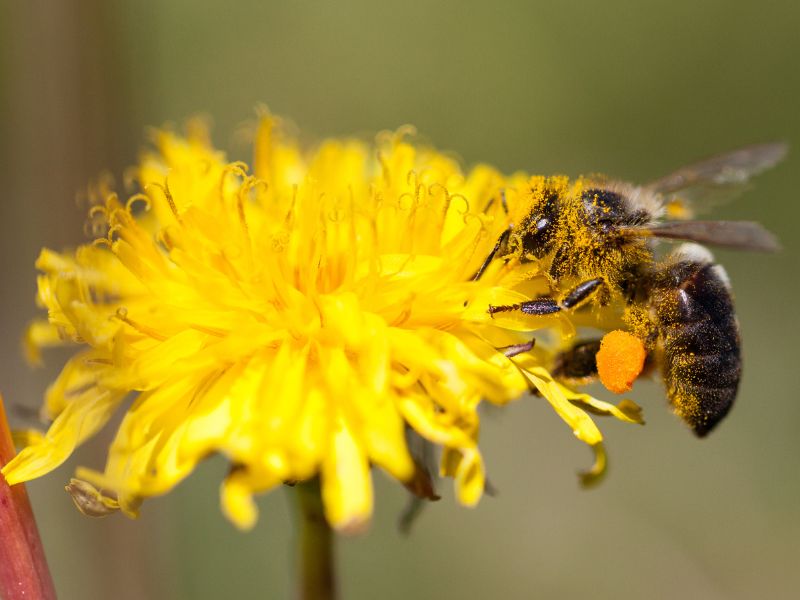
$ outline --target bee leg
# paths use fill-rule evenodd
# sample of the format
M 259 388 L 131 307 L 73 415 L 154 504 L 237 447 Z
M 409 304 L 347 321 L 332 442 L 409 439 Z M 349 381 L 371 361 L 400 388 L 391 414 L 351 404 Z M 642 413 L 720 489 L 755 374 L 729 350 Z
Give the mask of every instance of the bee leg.
M 506 357 L 510 358 L 524 353 L 532 350 L 535 344 L 535 339 L 531 339 L 529 342 L 511 345 L 499 348 L 497 349 L 504 353 Z
M 509 225 L 509 227 L 501 233 L 494 247 L 481 266 L 472 278 L 473 282 L 478 280 L 500 250 L 503 247 L 507 244 L 513 225 Z
M 594 339 L 584 341 L 578 342 L 568 349 L 562 352 L 556 357 L 553 371 L 553 375 L 560 378 L 581 380 L 597 377 L 597 368 L 596 355 L 600 348 L 601 339 Z
M 562 302 L 562 306 L 567 309 L 573 308 L 597 292 L 604 282 L 602 278 L 595 278 L 583 282 L 577 285 L 566 294 Z
M 505 214 L 508 215 L 509 213 L 508 203 L 507 202 L 505 188 L 500 193 L 500 197 L 501 205 Z M 492 197 L 485 206 L 483 210 L 484 213 L 488 212 L 493 205 L 495 201 L 495 197 Z
M 565 295 L 561 304 L 554 299 L 546 297 L 511 305 L 488 306 L 488 312 L 492 315 L 498 312 L 505 312 L 518 310 L 526 314 L 535 315 L 546 315 L 574 308 L 600 289 L 604 282 L 602 278 L 596 278 L 579 283 Z
M 554 299 L 546 297 L 511 305 L 489 305 L 487 312 L 491 315 L 501 312 L 520 311 L 526 314 L 537 315 L 543 315 L 552 314 L 558 312 L 563 309 Z

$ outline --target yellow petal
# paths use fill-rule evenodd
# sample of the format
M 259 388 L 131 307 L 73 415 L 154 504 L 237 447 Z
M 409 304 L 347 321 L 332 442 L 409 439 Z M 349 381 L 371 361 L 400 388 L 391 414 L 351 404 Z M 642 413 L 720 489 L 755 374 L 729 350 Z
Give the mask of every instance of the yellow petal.
M 258 517 L 258 509 L 253 498 L 254 492 L 265 492 L 280 484 L 279 480 L 265 473 L 256 474 L 246 469 L 241 468 L 232 470 L 222 483 L 220 492 L 222 511 L 240 530 L 250 530 L 255 524 Z
M 599 483 L 604 477 L 607 472 L 607 457 L 604 446 L 601 441 L 591 446 L 595 459 L 594 463 L 590 469 L 579 473 L 581 484 L 585 487 L 590 487 Z
M 67 342 L 62 335 L 59 328 L 46 321 L 40 320 L 36 320 L 29 325 L 26 331 L 23 341 L 23 346 L 26 358 L 29 363 L 33 365 L 41 365 L 41 354 L 40 350 L 43 348 L 63 345 Z
M 337 415 L 332 425 L 330 446 L 322 464 L 322 493 L 327 520 L 336 529 L 349 534 L 363 530 L 371 519 L 373 498 L 372 484 L 368 461 L 362 447 L 341 415 Z
M 644 424 L 641 407 L 630 400 L 622 400 L 616 405 L 599 400 L 587 394 L 574 392 L 562 386 L 561 387 L 565 394 L 571 402 L 585 405 L 586 409 L 595 414 L 613 416 L 622 421 L 637 424 Z
M 35 445 L 26 447 L 3 468 L 2 472 L 10 485 L 39 477 L 53 470 L 65 461 L 76 447 L 97 431 L 100 427 L 106 423 L 125 393 L 91 388 L 71 401 L 56 419 L 43 439 Z
M 562 419 L 571 427 L 574 434 L 582 441 L 593 446 L 603 440 L 602 435 L 590 417 L 582 410 L 569 402 L 562 387 L 555 381 L 543 367 L 533 367 L 523 371 L 531 383 L 537 388 L 553 407 Z
M 455 449 L 446 448 L 442 456 L 442 475 L 454 476 L 454 485 L 457 498 L 462 505 L 471 507 L 476 505 L 481 498 L 485 487 L 485 477 L 482 457 L 475 447 Z

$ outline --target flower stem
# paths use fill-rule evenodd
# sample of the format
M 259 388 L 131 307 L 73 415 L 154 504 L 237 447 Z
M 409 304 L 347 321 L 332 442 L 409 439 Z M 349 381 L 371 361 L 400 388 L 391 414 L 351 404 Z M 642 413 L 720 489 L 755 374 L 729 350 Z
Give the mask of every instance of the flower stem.
M 333 600 L 337 597 L 334 567 L 334 535 L 325 517 L 320 488 L 319 477 L 315 479 L 297 484 L 295 488 L 298 506 L 299 534 L 299 600 Z
M 55 600 L 56 596 L 52 579 L 49 571 L 31 506 L 24 485 L 18 484 L 10 487 L 0 474 L 0 598 L 7 600 Z M 2 399 L 0 395 L 0 467 L 4 466 L 16 453 L 8 425 Z

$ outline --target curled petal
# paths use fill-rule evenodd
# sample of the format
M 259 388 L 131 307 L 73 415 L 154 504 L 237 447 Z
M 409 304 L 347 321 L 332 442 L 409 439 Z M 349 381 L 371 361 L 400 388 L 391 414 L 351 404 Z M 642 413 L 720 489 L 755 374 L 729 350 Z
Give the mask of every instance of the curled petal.
M 39 477 L 53 470 L 65 461 L 77 446 L 91 436 L 108 421 L 113 411 L 124 396 L 125 392 L 113 392 L 92 387 L 73 399 L 56 419 L 44 437 L 36 444 L 25 448 L 2 468 L 2 472 L 10 485 Z

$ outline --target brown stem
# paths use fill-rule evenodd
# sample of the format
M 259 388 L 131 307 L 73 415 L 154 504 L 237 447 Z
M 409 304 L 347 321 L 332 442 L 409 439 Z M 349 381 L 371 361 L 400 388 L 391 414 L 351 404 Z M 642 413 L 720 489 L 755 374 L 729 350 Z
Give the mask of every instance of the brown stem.
M 20 483 L 10 487 L 0 474 L 0 597 L 6 600 L 55 600 L 56 594 L 34 518 L 32 509 L 24 485 Z M 0 467 L 4 466 L 15 454 L 15 450 L 8 425 L 2 399 L 0 395 Z
M 334 567 L 334 552 L 333 547 L 334 535 L 325 517 L 320 488 L 319 478 L 313 480 L 297 484 L 295 490 L 297 496 L 299 528 L 299 600 L 333 600 L 337 597 Z

